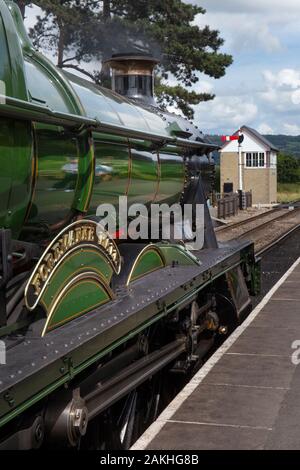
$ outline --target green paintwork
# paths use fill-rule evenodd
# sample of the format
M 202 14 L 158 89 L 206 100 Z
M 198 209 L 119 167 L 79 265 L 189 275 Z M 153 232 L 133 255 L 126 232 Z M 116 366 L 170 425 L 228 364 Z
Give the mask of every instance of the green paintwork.
M 64 76 L 69 80 L 81 102 L 87 117 L 96 118 L 98 121 L 116 125 L 122 125 L 134 129 L 138 129 L 147 132 L 151 130 L 158 133 L 165 138 L 170 137 L 164 122 L 160 117 L 135 105 L 125 98 L 111 91 L 95 85 L 81 78 L 65 72 Z
M 185 265 L 201 265 L 201 261 L 196 258 L 190 251 L 186 250 L 184 246 L 180 245 L 168 244 L 158 244 L 157 246 L 161 252 L 165 260 L 166 265 L 171 265 L 175 264 L 184 266 Z
M 37 167 L 37 178 L 32 205 L 29 217 L 29 222 L 34 223 L 41 223 L 46 220 L 50 225 L 56 223 L 67 216 L 74 203 L 78 171 L 78 151 L 77 142 L 72 140 L 66 139 L 61 128 L 40 124 L 36 124 L 35 129 L 36 140 L 38 152 Z
M 77 142 L 78 154 L 78 174 L 73 203 L 73 209 L 83 213 L 86 213 L 90 205 L 94 182 L 95 174 L 95 154 L 92 136 L 89 132 L 84 132 L 83 135 L 80 135 Z
M 132 166 L 129 191 L 128 196 L 128 203 L 131 204 L 137 203 L 148 204 L 154 201 L 158 185 L 158 157 L 157 152 L 150 152 L 146 149 L 143 148 L 143 142 L 138 143 L 130 141 L 130 150 L 132 162 Z
M 128 282 L 132 282 L 140 278 L 149 273 L 162 268 L 165 267 L 165 263 L 158 250 L 156 250 L 150 247 L 148 250 L 141 254 L 136 263 L 132 273 Z
M 4 2 L 0 1 L 0 32 L 1 46 L 0 79 L 5 83 L 6 89 L 6 95 L 11 96 L 26 101 L 28 100 L 28 96 L 24 72 L 24 62 L 21 45 L 14 22 L 9 10 Z
M 95 178 L 94 185 L 89 212 L 91 214 L 96 214 L 97 207 L 102 203 L 110 203 L 116 205 L 118 202 L 118 197 L 126 195 L 129 182 L 130 173 L 129 156 L 128 144 L 127 140 L 122 138 L 114 139 L 113 143 L 106 139 L 101 139 L 101 134 L 94 134 L 95 163 Z
M 64 221 L 73 210 L 94 216 L 98 206 L 103 203 L 117 204 L 119 196 L 128 195 L 129 203 L 179 202 L 184 187 L 185 173 L 183 157 L 186 151 L 203 144 L 194 142 L 200 133 L 182 118 L 170 115 L 166 118 L 159 113 L 135 104 L 111 91 L 97 86 L 83 79 L 61 71 L 34 49 L 26 33 L 18 7 L 12 2 L 0 0 L 0 78 L 6 85 L 7 103 L 0 103 L 1 131 L 0 158 L 5 180 L 1 188 L 2 204 L 0 216 L 1 226 L 11 228 L 15 237 L 21 236 L 22 225 L 49 226 Z M 13 198 L 8 202 L 10 190 L 21 186 L 24 190 L 18 192 L 22 198 L 22 206 Z M 174 128 L 179 136 L 185 134 L 187 126 L 191 128 L 191 142 L 174 137 Z M 16 165 L 7 154 L 7 147 L 13 148 Z M 18 127 L 18 142 L 15 141 L 14 130 Z M 8 218 L 5 213 L 8 205 L 11 214 Z M 27 226 L 26 237 L 30 238 Z
M 45 331 L 45 334 L 50 331 L 81 315 L 85 314 L 111 300 L 111 297 L 103 284 L 92 279 L 87 278 L 74 283 L 69 288 L 62 297 L 52 314 L 49 322 Z
M 184 163 L 178 148 L 171 146 L 167 146 L 159 153 L 160 163 L 160 175 L 159 190 L 155 202 L 172 204 L 177 202 L 180 200 L 181 194 L 184 188 L 185 178 L 185 170 Z
M 132 272 L 130 274 L 127 283 L 129 284 L 152 272 L 163 268 L 167 266 L 184 266 L 201 265 L 200 261 L 182 246 L 174 244 L 160 244 L 150 245 L 143 250 L 137 258 L 133 266 Z
M 74 286 L 84 280 L 94 281 L 104 288 L 110 298 L 114 297 L 110 287 L 113 274 L 119 274 L 121 266 L 121 259 L 119 251 L 113 240 L 108 237 L 106 232 L 98 227 L 96 222 L 87 220 L 75 222 L 62 230 L 47 248 L 36 265 L 25 287 L 25 304 L 29 312 L 34 312 L 42 308 L 47 318 L 46 325 L 57 306 L 61 296 L 65 297 L 67 291 L 69 292 L 71 288 L 76 300 L 77 292 Z M 83 295 L 80 304 L 80 311 L 84 313 L 92 310 L 101 305 L 94 302 L 93 296 Z M 65 311 L 65 320 L 73 318 L 74 314 L 73 310 L 68 307 Z M 71 301 L 72 295 L 68 294 L 68 302 Z
M 90 246 L 83 250 L 80 247 L 72 253 L 68 255 L 56 269 L 41 298 L 40 302 L 44 307 L 47 313 L 49 312 L 59 292 L 75 277 L 80 274 L 87 272 L 93 272 L 100 278 L 102 278 L 107 287 L 110 285 L 111 279 L 114 271 L 103 253 L 94 247 Z M 85 307 L 89 306 L 90 310 L 92 305 L 88 297 L 87 296 Z
M 34 166 L 32 140 L 32 132 L 31 123 L 0 119 L 0 163 L 1 167 L 0 182 L 0 226 L 6 228 L 12 228 L 13 236 L 17 237 L 23 223 L 32 194 L 32 185 L 34 174 Z

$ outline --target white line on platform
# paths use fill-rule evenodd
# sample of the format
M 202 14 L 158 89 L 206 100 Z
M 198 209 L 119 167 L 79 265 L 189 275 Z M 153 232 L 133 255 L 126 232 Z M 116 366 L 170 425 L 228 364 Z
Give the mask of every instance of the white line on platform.
M 298 299 L 284 298 L 277 297 L 271 300 L 278 301 L 291 302 L 289 301 L 294 302 L 296 302 L 294 301 Z
M 264 357 L 280 357 L 278 358 L 287 357 L 291 357 L 291 355 L 289 354 L 269 354 L 253 353 L 249 353 L 231 352 L 227 352 L 226 355 L 231 356 L 245 356 Z M 266 327 L 260 327 L 263 328 L 268 328 Z
M 295 303 L 295 299 L 282 299 L 279 297 L 274 297 L 274 299 L 272 299 L 272 302 L 281 302 L 283 300 L 287 300 L 288 302 L 292 302 L 294 301 Z
M 258 426 L 240 425 L 232 424 L 214 423 L 206 422 L 183 421 L 175 420 L 169 420 L 168 422 L 172 423 L 181 424 L 187 424 L 205 426 L 222 427 L 239 428 L 246 429 L 265 430 L 272 431 L 273 428 L 264 427 Z
M 289 387 L 285 387 L 273 386 L 275 387 L 270 386 L 266 386 L 246 385 L 241 384 L 223 383 L 217 383 L 206 381 L 205 384 L 206 385 L 214 386 L 219 387 L 223 387 L 242 388 L 258 389 L 277 390 L 290 390 L 290 388 Z M 295 368 L 297 367 L 295 366 L 294 366 Z
M 174 415 L 186 399 L 195 391 L 198 386 L 213 368 L 215 365 L 230 348 L 257 316 L 269 301 L 274 294 L 294 270 L 300 263 L 300 256 L 298 259 L 266 295 L 246 319 L 230 336 L 223 344 L 210 358 L 192 379 L 161 414 L 158 418 L 139 439 L 131 448 L 131 450 L 144 450 L 158 434 L 166 423 L 171 420 Z

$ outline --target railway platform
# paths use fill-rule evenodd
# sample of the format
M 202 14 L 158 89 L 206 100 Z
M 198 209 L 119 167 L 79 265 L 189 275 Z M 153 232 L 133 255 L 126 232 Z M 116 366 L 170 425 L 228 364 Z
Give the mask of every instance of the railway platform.
M 131 450 L 218 450 L 245 449 L 249 450 L 262 449 L 300 449 L 300 257 L 264 298 L 248 317 L 210 358 L 196 375 L 137 442 Z

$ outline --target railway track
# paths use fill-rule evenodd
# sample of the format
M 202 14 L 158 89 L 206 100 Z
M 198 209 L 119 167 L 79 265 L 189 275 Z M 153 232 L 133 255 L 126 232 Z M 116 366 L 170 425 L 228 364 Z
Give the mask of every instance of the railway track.
M 262 213 L 250 217 L 234 223 L 228 223 L 230 224 L 220 226 L 215 229 L 216 233 L 220 233 L 224 234 L 226 233 L 230 233 L 233 228 L 236 229 L 240 228 L 249 224 L 250 221 L 254 221 L 270 219 L 276 218 L 278 216 L 278 212 L 282 211 L 283 210 L 287 208 L 277 207 Z
M 216 230 L 217 237 L 219 242 L 225 242 L 234 239 L 246 240 L 246 239 L 254 242 L 256 254 L 261 254 L 275 245 L 282 239 L 290 234 L 300 226 L 300 208 L 298 204 L 292 209 L 282 207 L 274 209 L 265 213 L 239 222 Z

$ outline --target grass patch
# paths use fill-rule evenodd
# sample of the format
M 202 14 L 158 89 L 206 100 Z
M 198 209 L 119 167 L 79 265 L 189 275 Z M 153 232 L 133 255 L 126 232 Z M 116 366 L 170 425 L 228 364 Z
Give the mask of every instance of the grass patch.
M 278 183 L 278 202 L 284 203 L 291 202 L 296 202 L 294 201 L 300 200 L 300 184 L 296 183 Z

